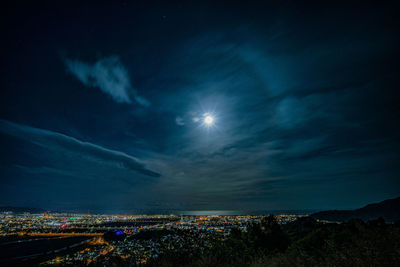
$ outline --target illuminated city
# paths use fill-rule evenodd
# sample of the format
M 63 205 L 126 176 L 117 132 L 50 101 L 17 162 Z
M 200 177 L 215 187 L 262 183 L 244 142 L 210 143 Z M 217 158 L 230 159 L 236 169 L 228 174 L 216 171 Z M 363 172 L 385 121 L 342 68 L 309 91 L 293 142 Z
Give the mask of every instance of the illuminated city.
M 263 216 L 225 216 L 213 215 L 209 216 L 141 215 L 130 216 L 122 215 L 99 215 L 55 213 L 32 214 L 28 213 L 16 214 L 9 212 L 2 212 L 0 216 L 0 239 L 8 245 L 25 243 L 29 246 L 33 242 L 43 239 L 61 241 L 56 249 L 46 248 L 43 252 L 9 258 L 8 262 L 15 262 L 24 261 L 40 263 L 44 265 L 59 264 L 88 264 L 93 262 L 106 263 L 111 259 L 119 258 L 133 264 L 144 264 L 151 258 L 157 258 L 165 252 L 171 250 L 177 250 L 189 253 L 205 250 L 222 241 L 228 236 L 232 227 L 245 231 L 250 224 L 259 223 Z M 282 224 L 293 221 L 305 215 L 277 215 L 277 221 Z

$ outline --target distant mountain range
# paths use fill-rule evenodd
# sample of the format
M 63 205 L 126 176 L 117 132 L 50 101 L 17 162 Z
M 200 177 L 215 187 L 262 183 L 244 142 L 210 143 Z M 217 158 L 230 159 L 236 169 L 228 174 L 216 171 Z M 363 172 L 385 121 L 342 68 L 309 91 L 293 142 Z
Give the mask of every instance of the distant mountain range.
M 368 205 L 359 209 L 353 210 L 331 210 L 318 212 L 311 215 L 313 218 L 322 220 L 335 221 L 348 221 L 349 219 L 356 218 L 361 219 L 365 221 L 381 217 L 388 222 L 392 222 L 400 220 L 400 197 L 397 198 L 385 200 L 381 202 Z
M 7 206 L 3 206 L 1 207 L 0 208 L 0 212 L 5 212 L 22 213 L 33 213 L 37 214 L 38 213 L 42 213 L 46 212 L 46 210 L 38 208 L 24 207 L 17 207 Z

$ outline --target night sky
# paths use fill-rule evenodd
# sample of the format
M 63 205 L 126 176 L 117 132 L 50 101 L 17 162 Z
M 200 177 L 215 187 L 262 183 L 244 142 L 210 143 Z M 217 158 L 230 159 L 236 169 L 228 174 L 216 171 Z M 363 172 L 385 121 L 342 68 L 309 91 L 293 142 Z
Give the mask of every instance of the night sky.
M 387 2 L 383 4 L 302 4 L 298 1 L 278 1 L 267 4 L 156 4 L 145 6 L 133 2 L 95 5 L 59 5 L 47 4 L 22 4 L 1 8 L 1 26 L 0 163 L 0 205 L 25 206 L 71 211 L 126 212 L 137 210 L 251 210 L 353 208 L 400 195 L 400 120 L 398 11 Z M 207 116 L 214 121 L 205 122 Z

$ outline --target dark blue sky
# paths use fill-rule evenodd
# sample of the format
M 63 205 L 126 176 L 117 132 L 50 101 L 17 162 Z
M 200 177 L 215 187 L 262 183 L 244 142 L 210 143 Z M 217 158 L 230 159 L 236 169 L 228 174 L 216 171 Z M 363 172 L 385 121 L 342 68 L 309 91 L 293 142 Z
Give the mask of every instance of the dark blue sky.
M 400 195 L 399 57 L 398 14 L 390 4 L 301 4 L 297 1 L 278 1 L 267 4 L 168 4 L 146 6 L 130 3 L 91 5 L 20 4 L 1 10 L 2 42 L 0 117 L 0 205 L 29 206 L 65 210 L 120 211 L 162 209 L 197 210 L 206 209 L 249 210 L 351 208 Z M 211 113 L 216 121 L 210 128 L 203 124 L 204 113 Z

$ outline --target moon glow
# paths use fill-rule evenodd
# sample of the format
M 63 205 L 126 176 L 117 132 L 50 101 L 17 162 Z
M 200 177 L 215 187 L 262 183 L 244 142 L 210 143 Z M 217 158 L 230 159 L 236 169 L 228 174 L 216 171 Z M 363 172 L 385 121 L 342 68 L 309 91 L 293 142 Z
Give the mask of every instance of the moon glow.
M 205 116 L 203 121 L 205 125 L 209 126 L 213 125 L 214 121 L 214 117 L 210 115 L 207 115 Z

